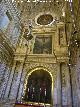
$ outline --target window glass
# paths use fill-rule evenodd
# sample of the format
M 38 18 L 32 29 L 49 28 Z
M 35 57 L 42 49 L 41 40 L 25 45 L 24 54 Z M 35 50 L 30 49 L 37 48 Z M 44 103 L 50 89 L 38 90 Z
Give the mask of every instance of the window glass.
M 8 19 L 7 15 L 4 15 L 0 21 L 0 29 L 2 30 L 6 30 L 9 23 L 9 19 Z

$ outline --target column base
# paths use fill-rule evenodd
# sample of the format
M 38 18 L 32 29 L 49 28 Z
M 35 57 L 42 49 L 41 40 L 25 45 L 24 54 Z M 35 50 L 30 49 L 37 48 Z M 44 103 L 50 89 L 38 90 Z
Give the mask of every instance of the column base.
M 62 106 L 58 104 L 52 106 L 55 107 L 72 107 L 72 105 L 64 105 Z
M 53 107 L 61 107 L 61 104 L 55 104 L 57 105 L 53 105 Z
M 0 100 L 0 107 L 14 107 L 15 103 L 15 101 L 13 100 Z

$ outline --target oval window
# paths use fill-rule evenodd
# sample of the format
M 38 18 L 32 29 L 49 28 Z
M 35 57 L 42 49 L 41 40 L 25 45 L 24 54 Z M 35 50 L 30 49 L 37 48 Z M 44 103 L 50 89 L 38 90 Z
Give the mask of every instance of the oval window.
M 39 16 L 37 20 L 37 23 L 41 25 L 46 25 L 50 24 L 53 20 L 53 19 L 52 15 L 48 14 L 44 14 L 44 15 Z

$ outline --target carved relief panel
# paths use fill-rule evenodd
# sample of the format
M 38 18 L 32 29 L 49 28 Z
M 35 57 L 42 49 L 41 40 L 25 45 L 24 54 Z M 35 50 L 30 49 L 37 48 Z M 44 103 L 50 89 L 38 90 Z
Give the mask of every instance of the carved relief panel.
M 60 28 L 59 29 L 59 45 L 63 46 L 64 44 L 64 28 L 62 27 Z
M 60 46 L 66 46 L 67 42 L 66 38 L 67 40 L 65 30 L 65 25 L 64 24 L 60 24 L 59 26 L 58 24 L 58 32 L 59 40 L 58 41 Z

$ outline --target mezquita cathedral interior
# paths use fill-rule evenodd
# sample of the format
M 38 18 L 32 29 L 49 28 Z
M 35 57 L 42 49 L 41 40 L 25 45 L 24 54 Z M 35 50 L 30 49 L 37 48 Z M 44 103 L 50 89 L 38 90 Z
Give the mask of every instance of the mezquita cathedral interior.
M 0 107 L 80 107 L 80 0 L 0 0 Z

